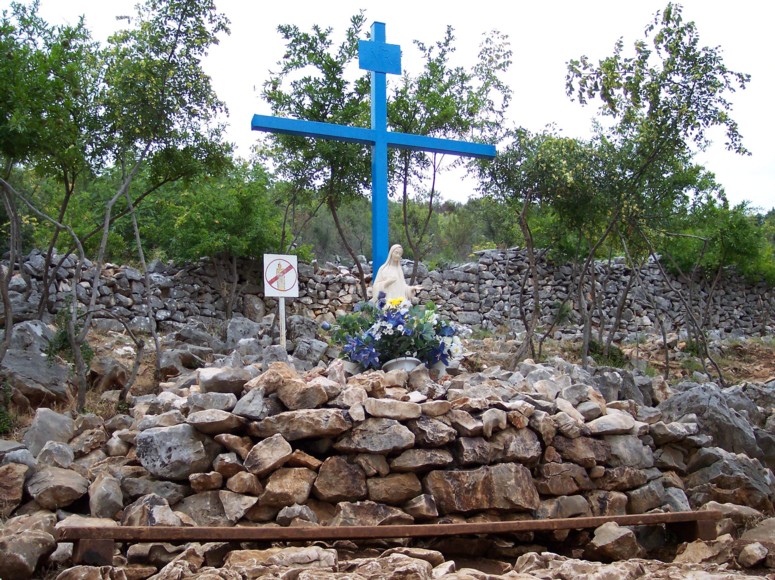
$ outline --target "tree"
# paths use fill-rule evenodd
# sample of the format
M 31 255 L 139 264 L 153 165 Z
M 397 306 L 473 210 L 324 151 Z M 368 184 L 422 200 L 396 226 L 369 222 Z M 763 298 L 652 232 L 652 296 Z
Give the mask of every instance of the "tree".
M 584 142 L 547 133 L 534 135 L 523 128 L 512 131 L 504 150 L 490 163 L 480 163 L 480 180 L 483 192 L 498 202 L 505 203 L 515 214 L 526 249 L 529 267 L 520 285 L 523 294 L 519 303 L 524 305 L 530 302 L 532 306 L 529 317 L 523 309 L 523 321 L 527 334 L 515 358 L 515 363 L 529 352 L 535 356 L 534 336 L 541 317 L 541 309 L 535 240 L 530 217 L 543 204 L 549 204 L 558 214 L 562 207 L 576 207 L 575 213 L 567 212 L 566 216 L 576 215 L 575 221 L 567 225 L 568 230 L 583 232 L 583 228 L 593 223 L 590 212 L 578 213 L 578 207 L 590 200 L 594 201 L 594 149 Z M 531 295 L 529 300 L 523 295 L 529 280 L 531 288 Z
M 68 211 L 78 177 L 111 173 L 116 178 L 114 190 L 98 201 L 101 210 L 100 227 L 92 228 L 85 238 L 100 234 L 91 284 L 92 300 L 79 326 L 76 299 L 72 300 L 68 331 L 75 360 L 79 408 L 83 408 L 87 371 L 80 353 L 93 315 L 116 204 L 125 203 L 119 214 L 130 214 L 141 200 L 165 183 L 206 170 L 218 171 L 230 150 L 221 142 L 222 127 L 218 116 L 224 111 L 201 67 L 201 59 L 220 33 L 228 31 L 225 18 L 216 12 L 212 1 L 179 0 L 147 0 L 137 8 L 136 19 L 127 19 L 129 27 L 111 36 L 106 49 L 98 49 L 82 26 L 52 28 L 34 15 L 37 5 L 17 10 L 17 28 L 3 15 L 3 44 L 13 43 L 13 30 L 23 30 L 13 51 L 16 70 L 13 91 L 36 98 L 13 100 L 17 108 L 1 137 L 10 141 L 21 134 L 20 147 L 4 149 L 10 168 L 21 161 L 64 184 L 64 196 L 58 204 L 45 205 L 49 200 L 37 200 L 4 180 L 5 193 L 24 203 L 32 213 L 53 225 L 53 240 L 61 229 L 67 230 L 74 246 L 79 248 L 78 276 L 85 258 L 82 241 L 68 222 L 78 223 L 78 217 Z M 139 192 L 133 190 L 134 181 L 141 170 L 147 171 L 147 188 Z M 0 95 L 0 100 L 6 105 L 10 100 Z
M 473 134 L 493 136 L 493 128 L 499 126 L 510 101 L 511 91 L 497 76 L 508 69 L 511 54 L 506 38 L 495 32 L 488 36 L 480 51 L 478 64 L 468 70 L 460 66 L 450 67 L 449 60 L 455 49 L 453 28 L 448 26 L 443 39 L 430 46 L 415 39 L 414 44 L 421 53 L 424 64 L 424 70 L 416 77 L 405 72 L 388 105 L 388 120 L 392 129 L 399 132 L 451 139 L 470 138 Z M 400 192 L 404 237 L 414 261 L 410 284 L 416 281 L 418 262 L 428 251 L 423 245 L 437 201 L 436 179 L 443 166 L 443 156 L 420 151 L 401 149 L 393 151 L 393 189 Z M 409 202 L 412 197 L 427 207 L 423 219 L 413 220 Z M 452 166 L 461 164 L 461 158 L 456 158 Z M 430 185 L 426 187 L 425 182 L 428 172 Z
M 268 178 L 262 167 L 243 164 L 234 168 L 229 175 L 220 178 L 202 177 L 178 189 L 170 203 L 175 205 L 177 218 L 170 233 L 170 247 L 174 256 L 187 260 L 195 260 L 204 256 L 212 258 L 218 285 L 224 304 L 227 319 L 231 317 L 239 280 L 236 261 L 240 258 L 259 259 L 266 251 L 277 252 L 280 226 L 279 212 L 269 201 Z
M 286 50 L 278 73 L 272 75 L 263 88 L 263 96 L 270 104 L 274 115 L 352 126 L 368 126 L 369 115 L 368 104 L 369 84 L 366 75 L 357 76 L 353 81 L 350 69 L 357 58 L 357 43 L 366 17 L 361 13 L 352 17 L 343 41 L 335 48 L 331 39 L 332 28 L 323 29 L 315 25 L 310 32 L 303 32 L 296 26 L 284 25 L 277 28 L 286 43 Z M 346 142 L 279 135 L 272 135 L 267 138 L 276 146 L 269 152 L 280 178 L 290 183 L 295 191 L 314 191 L 323 205 L 328 208 L 343 244 L 358 269 L 362 295 L 366 297 L 365 273 L 349 241 L 339 215 L 340 208 L 362 197 L 369 184 L 370 167 L 368 153 L 363 146 Z
M 727 97 L 729 93 L 746 86 L 750 76 L 729 70 L 722 60 L 720 48 L 701 47 L 695 23 L 683 21 L 681 6 L 668 3 L 664 11 L 657 13 L 645 31 L 645 39 L 634 42 L 634 55 L 626 57 L 622 39 L 616 43 L 613 55 L 594 64 L 586 55 L 568 63 L 567 94 L 585 104 L 594 98 L 599 99 L 602 117 L 610 121 L 608 128 L 600 127 L 599 134 L 608 163 L 601 186 L 610 205 L 610 216 L 605 227 L 592 244 L 581 273 L 582 283 L 596 253 L 626 217 L 626 226 L 646 240 L 649 235 L 649 220 L 686 202 L 688 186 L 678 187 L 681 181 L 676 175 L 685 175 L 695 151 L 708 146 L 708 129 L 719 126 L 725 130 L 727 149 L 740 154 L 746 154 L 737 125 L 730 115 L 731 105 Z M 691 329 L 700 335 L 696 320 L 687 312 Z M 585 332 L 585 344 L 582 356 L 585 363 L 588 339 Z
M 16 195 L 23 173 L 16 169 L 20 163 L 32 168 L 41 176 L 52 178 L 61 184 L 61 196 L 48 245 L 42 286 L 45 290 L 38 309 L 41 315 L 46 302 L 49 285 L 48 276 L 54 246 L 62 229 L 63 219 L 77 182 L 91 171 L 90 161 L 99 149 L 99 136 L 94 134 L 98 74 L 95 44 L 81 21 L 76 25 L 51 27 L 37 15 L 38 3 L 27 6 L 12 3 L 10 14 L 4 10 L 0 30 L 0 44 L 4 55 L 0 69 L 4 82 L 0 92 L 0 111 L 3 121 L 0 125 L 0 154 L 3 166 L 0 182 L 2 186 L 3 205 L 10 224 L 9 248 L 11 252 L 9 279 L 21 251 L 21 222 Z M 9 302 L 5 302 L 6 342 L 10 339 L 13 316 Z M 0 280 L 3 293 L 7 292 L 7 280 Z

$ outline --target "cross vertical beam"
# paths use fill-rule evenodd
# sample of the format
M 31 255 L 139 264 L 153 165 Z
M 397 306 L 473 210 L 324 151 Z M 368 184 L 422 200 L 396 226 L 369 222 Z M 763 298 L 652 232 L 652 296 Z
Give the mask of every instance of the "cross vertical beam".
M 378 268 L 377 264 L 382 264 L 386 261 L 389 247 L 388 192 L 388 151 L 387 134 L 387 101 L 386 74 L 381 70 L 371 70 L 371 128 L 375 135 L 375 140 L 372 146 L 372 258 L 374 266 L 372 271 L 376 274 Z M 386 43 L 385 24 L 380 22 L 373 22 L 371 30 L 372 41 L 378 45 Z

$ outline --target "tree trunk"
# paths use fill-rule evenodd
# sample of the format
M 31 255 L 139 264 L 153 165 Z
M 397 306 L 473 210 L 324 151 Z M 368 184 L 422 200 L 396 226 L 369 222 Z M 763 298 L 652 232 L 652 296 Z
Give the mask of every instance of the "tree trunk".
M 359 273 L 359 279 L 362 296 L 364 301 L 368 299 L 367 290 L 363 268 L 358 259 L 345 235 L 344 230 L 340 222 L 337 211 L 336 204 L 331 196 L 329 196 L 327 203 L 341 240 L 347 251 L 353 260 Z M 371 276 L 373 277 L 376 275 L 376 271 Z
M 416 241 L 412 239 L 408 221 L 408 176 L 410 155 L 410 151 L 404 151 L 404 158 L 403 188 L 402 197 L 402 208 L 404 231 L 413 256 L 413 266 L 410 281 L 410 285 L 416 285 L 419 263 L 422 257 L 420 246 L 428 228 L 433 212 L 433 205 L 435 194 L 435 186 L 437 173 L 436 156 L 434 153 L 432 181 L 429 197 L 427 213 L 422 227 L 418 233 Z
M 62 228 L 58 225 L 54 225 L 54 230 L 47 251 L 43 269 L 43 275 L 41 285 L 41 299 L 38 305 L 37 319 L 41 320 L 46 309 L 49 296 L 49 271 L 55 246 Z M 56 220 L 59 223 L 63 223 L 65 214 L 73 191 L 74 184 L 65 184 L 65 194 L 64 199 L 60 207 L 58 216 Z
M 531 356 L 535 356 L 534 338 L 536 329 L 540 319 L 541 312 L 538 274 L 533 237 L 527 219 L 527 211 L 530 205 L 531 200 L 531 196 L 526 196 L 519 217 L 519 225 L 525 240 L 528 260 L 529 270 L 532 281 L 532 289 L 533 307 L 529 323 L 526 327 L 526 332 L 525 339 L 515 355 L 516 362 L 519 362 L 529 351 Z
M 155 351 L 155 367 L 154 376 L 157 381 L 161 380 L 161 351 L 160 340 L 158 334 L 154 310 L 151 304 L 152 291 L 152 287 L 142 244 L 142 242 L 134 208 L 131 198 L 127 190 L 126 198 L 132 221 L 138 256 L 142 269 L 144 278 L 145 300 L 146 311 L 147 311 L 151 333 L 153 339 Z M 125 386 L 126 393 L 122 389 L 122 396 L 125 397 L 137 374 L 144 347 L 144 342 L 135 340 L 138 347 L 138 351 L 133 369 L 132 376 Z M 134 338 L 130 331 L 130 335 Z

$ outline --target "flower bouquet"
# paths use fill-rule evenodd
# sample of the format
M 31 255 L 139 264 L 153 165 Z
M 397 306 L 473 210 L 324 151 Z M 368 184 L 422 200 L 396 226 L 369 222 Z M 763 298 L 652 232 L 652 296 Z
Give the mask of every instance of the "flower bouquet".
M 460 335 L 464 328 L 441 318 L 433 303 L 414 306 L 408 300 L 398 299 L 385 301 L 384 294 L 380 293 L 377 303 L 363 302 L 355 306 L 353 313 L 338 317 L 336 325 L 330 326 L 332 341 L 341 346 L 343 358 L 359 364 L 364 368 L 379 368 L 387 361 L 401 357 L 415 357 L 429 367 L 440 362 L 446 366 L 451 359 L 462 356 L 463 350 Z

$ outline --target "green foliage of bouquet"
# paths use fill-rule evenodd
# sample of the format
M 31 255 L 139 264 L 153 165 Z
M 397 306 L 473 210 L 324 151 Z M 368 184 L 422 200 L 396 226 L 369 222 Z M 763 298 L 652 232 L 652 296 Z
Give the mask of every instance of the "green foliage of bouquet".
M 463 350 L 460 335 L 465 329 L 442 318 L 433 303 L 414 306 L 408 301 L 399 299 L 386 301 L 381 297 L 377 303 L 363 302 L 356 305 L 353 312 L 338 318 L 335 325 L 324 325 L 324 329 L 331 331 L 332 342 L 341 346 L 343 358 L 359 364 L 365 368 L 380 368 L 386 361 L 405 356 L 418 358 L 429 367 L 437 363 L 449 364 L 450 359 L 461 357 Z

